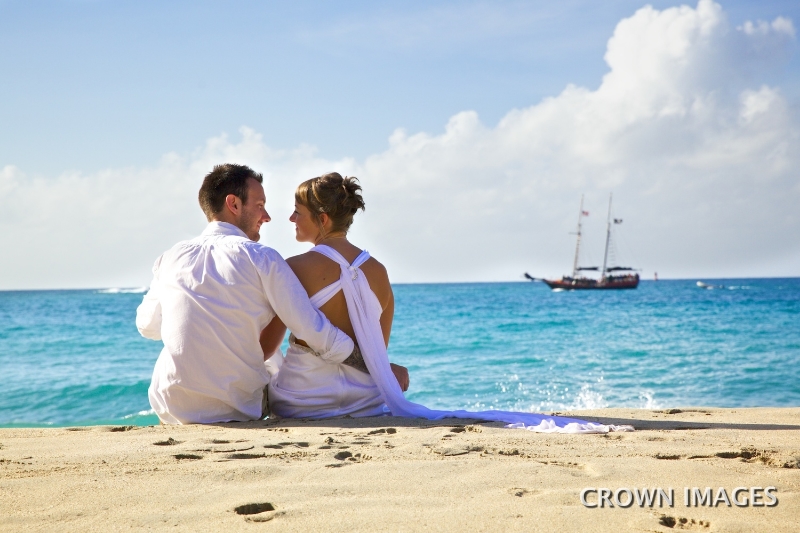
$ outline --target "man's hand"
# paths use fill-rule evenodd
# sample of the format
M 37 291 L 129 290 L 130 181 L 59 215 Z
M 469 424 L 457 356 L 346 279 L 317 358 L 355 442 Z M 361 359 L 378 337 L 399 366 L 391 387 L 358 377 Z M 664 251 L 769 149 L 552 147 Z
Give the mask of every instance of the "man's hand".
M 391 369 L 395 376 L 403 392 L 407 391 L 410 383 L 409 378 L 409 374 L 407 368 L 390 362 Z

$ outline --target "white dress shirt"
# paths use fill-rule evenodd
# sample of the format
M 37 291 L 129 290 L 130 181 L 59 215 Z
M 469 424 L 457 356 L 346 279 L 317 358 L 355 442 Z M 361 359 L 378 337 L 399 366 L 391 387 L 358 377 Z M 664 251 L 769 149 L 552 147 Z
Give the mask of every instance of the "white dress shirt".
M 164 346 L 156 362 L 149 391 L 150 404 L 162 422 L 176 424 L 255 420 L 262 416 L 263 391 L 270 378 L 265 366 L 259 339 L 261 331 L 277 315 L 297 337 L 304 339 L 323 359 L 332 363 L 341 363 L 352 353 L 354 345 L 349 337 L 331 324 L 324 315 L 310 304 L 307 293 L 282 257 L 274 250 L 251 240 L 236 226 L 223 222 L 211 222 L 199 237 L 178 243 L 156 260 L 153 270 L 154 277 L 149 290 L 137 310 L 136 324 L 141 334 L 150 339 L 163 340 Z

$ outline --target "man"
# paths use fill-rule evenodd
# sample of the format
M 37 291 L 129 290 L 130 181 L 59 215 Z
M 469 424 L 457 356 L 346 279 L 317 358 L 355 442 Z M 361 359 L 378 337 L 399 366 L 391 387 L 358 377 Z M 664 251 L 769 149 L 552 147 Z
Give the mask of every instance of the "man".
M 278 346 L 262 347 L 259 342 L 260 334 L 276 315 L 299 337 L 304 339 L 320 358 L 330 362 L 357 365 L 363 361 L 357 348 L 348 336 L 333 326 L 309 301 L 306 292 L 284 260 L 275 250 L 258 243 L 260 226 L 271 220 L 266 210 L 262 175 L 243 165 L 226 164 L 217 166 L 205 177 L 199 193 L 199 202 L 210 224 L 198 238 L 178 243 L 156 260 L 150 289 L 137 311 L 136 325 L 144 337 L 165 342 L 157 361 L 149 390 L 150 404 L 162 422 L 170 424 L 205 423 L 254 420 L 266 416 L 267 404 L 265 388 L 270 378 L 264 362 Z

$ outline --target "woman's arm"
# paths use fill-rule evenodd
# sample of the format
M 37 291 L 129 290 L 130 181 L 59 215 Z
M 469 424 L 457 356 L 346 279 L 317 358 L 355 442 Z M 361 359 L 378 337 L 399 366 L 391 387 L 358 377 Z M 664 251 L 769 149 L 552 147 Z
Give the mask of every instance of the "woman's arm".
M 394 299 L 392 290 L 389 284 L 388 291 L 388 300 L 382 312 L 380 319 L 380 323 L 385 343 L 388 349 L 393 320 L 394 310 Z
M 271 322 L 265 327 L 260 336 L 260 343 L 264 356 L 264 361 L 268 360 L 280 346 L 283 341 L 287 328 L 278 316 L 275 316 Z
M 394 312 L 394 299 L 390 284 L 388 286 L 388 300 L 381 314 L 380 323 L 385 343 L 388 348 Z M 407 391 L 410 383 L 408 369 L 402 366 L 390 363 L 391 369 L 403 391 Z

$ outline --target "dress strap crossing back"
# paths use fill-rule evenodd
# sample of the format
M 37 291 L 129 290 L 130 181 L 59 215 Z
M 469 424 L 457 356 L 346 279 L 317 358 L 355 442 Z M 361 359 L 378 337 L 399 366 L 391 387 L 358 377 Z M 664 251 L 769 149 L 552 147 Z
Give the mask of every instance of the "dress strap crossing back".
M 337 280 L 319 291 L 309 298 L 311 302 L 318 310 L 320 308 L 342 290 L 341 278 Z
M 354 261 L 351 265 L 341 254 L 329 246 L 323 245 L 318 245 L 311 250 L 319 253 L 339 264 L 343 272 L 347 271 L 352 279 L 356 279 L 361 271 L 359 267 L 371 257 L 365 249 Z M 315 307 L 319 308 L 326 303 L 342 289 L 342 282 L 341 277 L 312 296 L 311 295 L 310 300 Z
M 327 245 L 317 245 L 310 250 L 319 253 L 336 262 L 342 267 L 343 271 L 346 269 L 350 271 L 353 279 L 357 279 L 358 273 L 361 269 L 359 267 L 365 263 L 370 257 L 368 251 L 363 250 L 351 265 L 339 252 Z

